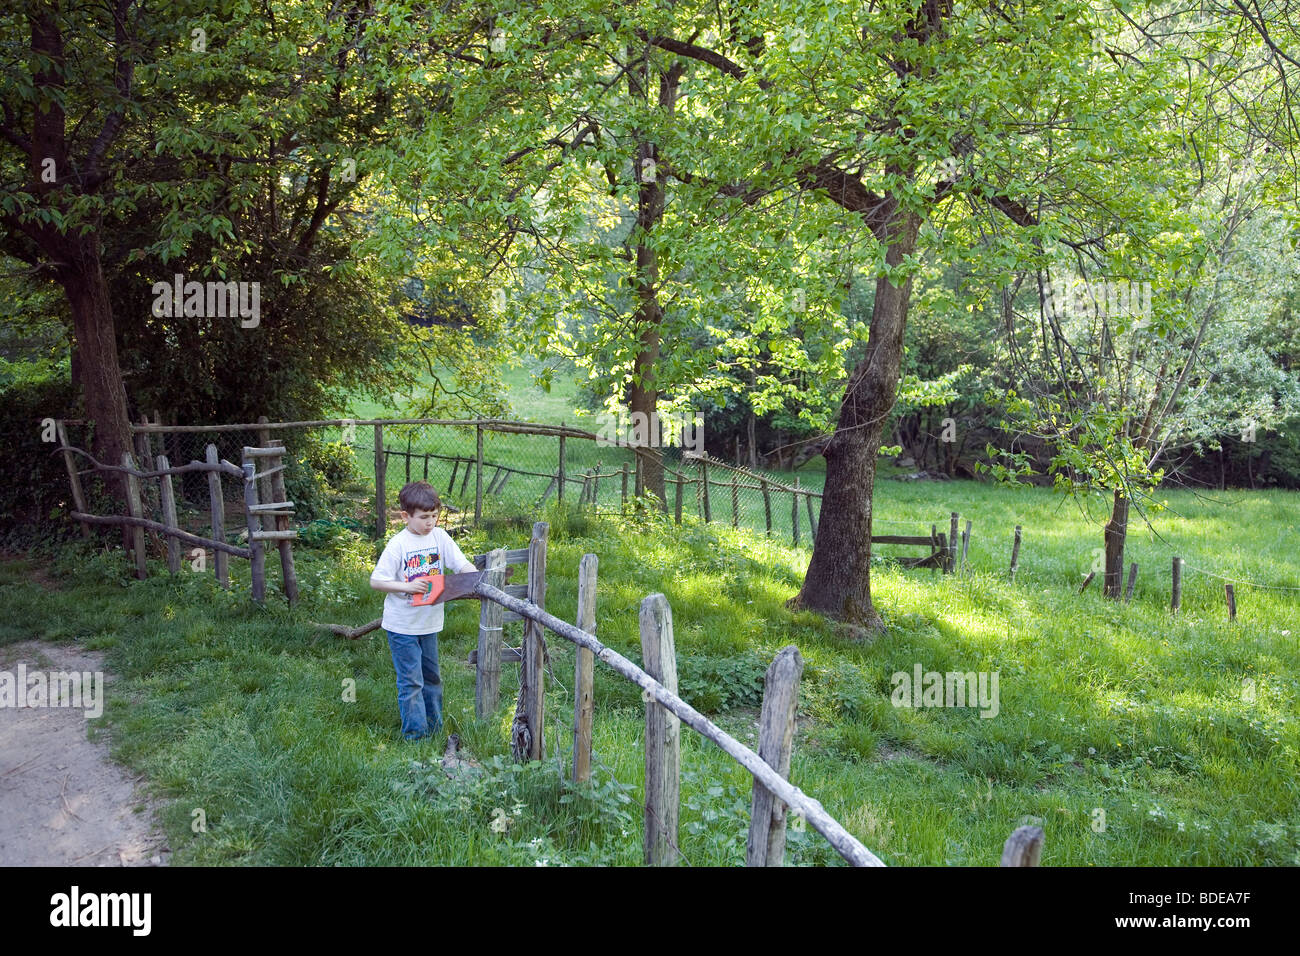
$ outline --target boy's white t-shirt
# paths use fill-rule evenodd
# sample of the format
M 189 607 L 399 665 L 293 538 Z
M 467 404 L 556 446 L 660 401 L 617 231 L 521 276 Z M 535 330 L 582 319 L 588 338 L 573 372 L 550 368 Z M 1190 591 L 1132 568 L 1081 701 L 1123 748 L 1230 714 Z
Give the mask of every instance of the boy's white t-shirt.
M 390 539 L 381 555 L 371 576 L 371 581 L 409 581 L 424 575 L 469 572 L 477 570 L 443 529 L 435 526 L 429 534 L 420 536 L 404 528 Z M 406 635 L 423 635 L 440 632 L 444 624 L 444 611 L 442 603 L 419 606 L 411 604 L 415 595 L 404 593 L 386 593 L 381 626 L 386 630 Z

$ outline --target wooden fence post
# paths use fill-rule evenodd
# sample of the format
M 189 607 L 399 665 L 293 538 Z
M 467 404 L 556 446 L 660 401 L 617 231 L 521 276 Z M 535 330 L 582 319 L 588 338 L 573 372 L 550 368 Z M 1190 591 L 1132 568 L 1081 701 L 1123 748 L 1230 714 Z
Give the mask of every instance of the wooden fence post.
M 179 526 L 172 478 L 170 474 L 159 475 L 161 509 L 164 523 L 169 530 L 178 530 Z M 168 534 L 166 538 L 167 563 L 169 573 L 174 575 L 180 573 L 181 557 L 180 540 Z M 167 456 L 159 454 L 155 460 L 156 471 L 165 471 L 171 467 Z
M 543 626 L 532 619 L 525 619 L 524 626 L 519 696 L 511 733 L 512 753 L 516 761 L 525 762 L 545 759 L 544 732 L 544 688 L 543 679 L 546 650 Z M 545 522 L 536 522 L 529 547 L 528 580 L 528 601 L 540 608 L 544 608 L 546 583 L 545 578 L 547 540 L 549 525 Z
M 1129 603 L 1133 595 L 1138 568 L 1137 562 L 1133 562 L 1130 567 L 1126 589 L 1125 598 L 1125 603 Z
M 1021 826 L 1010 835 L 1004 845 L 1000 866 L 1005 867 L 1037 867 L 1039 863 L 1045 834 L 1041 827 L 1033 826 Z
M 768 482 L 764 477 L 760 480 L 764 500 L 766 528 L 766 534 L 770 537 L 772 530 L 772 518 L 770 494 L 770 490 Z
M 207 474 L 210 499 L 212 539 L 225 542 L 225 525 L 224 502 L 220 473 L 211 469 Z M 229 569 L 229 555 L 222 551 L 214 548 L 214 561 L 216 577 L 220 586 L 226 589 L 230 588 Z M 205 453 L 206 461 L 209 465 L 218 465 L 220 461 L 216 444 L 207 444 Z
M 1174 556 L 1172 559 L 1172 580 L 1171 611 L 1176 614 L 1180 608 L 1181 602 L 1182 585 L 1181 578 L 1181 569 L 1182 561 L 1180 557 Z
M 761 711 L 758 755 L 784 778 L 788 779 L 796 720 L 799 686 L 803 669 L 803 660 L 796 646 L 782 648 L 768 669 L 765 678 L 765 691 Z M 755 778 L 753 785 L 751 816 L 746 855 L 746 866 L 783 866 L 786 832 L 786 805 Z
M 733 529 L 737 529 L 739 525 L 739 518 L 738 514 L 739 510 L 738 479 L 733 471 L 731 486 L 732 522 Z M 739 440 L 737 435 L 737 441 Z
M 1081 594 L 1085 592 L 1090 585 L 1096 574 L 1096 571 L 1090 571 L 1085 578 L 1079 592 Z
M 476 425 L 477 452 L 476 457 L 477 464 L 476 473 L 475 508 L 475 526 L 478 527 L 481 522 L 482 510 L 483 488 L 482 474 L 484 457 L 483 442 L 483 428 L 481 420 Z
M 137 579 L 144 580 L 147 576 L 147 570 L 145 550 L 145 535 L 143 527 L 135 526 L 132 530 L 132 548 L 135 562 Z M 140 481 L 138 477 L 127 472 L 128 507 L 132 517 L 139 519 L 144 517 L 141 498 Z M 131 452 L 123 452 L 122 465 L 128 468 L 136 468 Z
M 680 525 L 682 520 L 683 475 L 679 470 L 676 475 L 676 483 L 675 506 L 674 511 L 676 524 Z
M 1235 621 L 1237 608 L 1236 607 L 1234 588 L 1232 583 L 1225 583 L 1225 593 L 1229 614 L 1229 621 Z
M 63 420 L 57 420 L 56 425 L 56 433 L 63 451 L 63 457 L 69 478 L 74 505 L 77 511 L 83 513 L 89 513 L 82 484 L 70 446 L 65 426 Z M 92 536 L 89 523 L 83 520 L 79 522 L 83 537 L 88 538 Z
M 500 664 L 503 630 L 503 608 L 492 601 L 482 599 L 481 603 L 476 672 L 475 712 L 478 719 L 485 719 L 494 713 L 499 703 Z M 506 564 L 506 549 L 497 548 L 487 555 L 485 569 L 489 572 L 484 581 L 494 587 L 501 588 Z
M 711 511 L 711 505 L 707 458 L 700 457 L 698 467 L 702 483 L 703 495 L 703 516 L 706 523 L 712 522 Z
M 680 777 L 680 719 L 654 700 L 648 691 L 644 691 L 645 709 L 645 788 L 644 859 L 647 865 L 673 865 L 680 854 L 678 848 Z M 644 671 L 673 693 L 677 693 L 677 677 L 671 609 L 663 593 L 648 595 L 641 603 L 639 617 Z
M 627 509 L 628 489 L 629 484 L 630 468 L 629 464 L 625 461 L 622 466 L 621 497 L 622 501 L 621 506 L 621 511 L 625 513 Z
M 972 527 L 972 520 L 966 519 L 962 536 L 961 559 L 961 570 L 963 574 L 966 572 L 968 548 Z
M 269 476 L 259 479 L 259 503 L 265 504 L 281 500 L 275 496 L 273 476 Z M 261 427 L 257 431 L 258 445 L 264 448 L 272 446 L 270 428 Z M 263 415 L 258 417 L 258 424 L 265 426 L 268 422 L 267 416 Z M 272 527 L 276 526 L 276 521 L 269 522 Z
M 265 595 L 265 545 L 255 534 L 260 530 L 260 522 L 255 508 L 258 503 L 258 493 L 255 480 L 256 462 L 245 460 L 243 464 L 244 477 L 244 499 L 249 540 L 252 594 L 254 602 L 263 603 Z
M 577 646 L 575 660 L 575 707 L 573 739 L 573 781 L 581 783 L 590 780 L 594 710 L 593 701 L 594 655 L 589 648 Z M 598 559 L 596 554 L 588 553 L 582 557 L 579 568 L 577 628 L 589 634 L 596 635 L 595 605 Z
M 1015 528 L 1013 548 L 1009 572 L 1009 581 L 1014 582 L 1015 577 L 1018 565 L 1018 560 L 1021 542 L 1022 533 L 1022 529 L 1020 525 L 1016 525 Z
M 564 499 L 564 489 L 566 481 L 566 465 L 565 461 L 566 443 L 566 437 L 563 430 L 559 437 L 559 465 L 557 475 L 558 482 L 557 489 L 557 495 L 558 501 L 562 503 Z M 563 421 L 561 425 L 562 430 L 565 426 Z
M 291 606 L 298 602 L 298 584 L 292 548 L 292 539 L 282 538 L 278 543 L 281 562 L 282 584 L 287 601 Z M 270 477 L 272 502 L 289 504 L 284 479 L 285 471 L 277 471 Z M 290 531 L 290 520 L 287 515 L 277 514 L 274 518 L 275 528 L 280 531 Z M 285 442 L 280 440 L 270 441 L 270 447 L 285 448 Z M 273 460 L 279 463 L 284 463 L 282 456 Z
M 815 542 L 817 531 L 817 522 L 812 501 L 812 493 L 805 493 L 805 502 L 808 514 L 809 526 L 811 539 Z
M 152 481 L 140 486 L 142 508 L 140 517 L 155 517 L 161 519 L 161 510 L 159 496 L 155 493 Z M 135 436 L 136 440 L 136 458 L 139 463 L 138 470 L 148 470 L 150 462 L 154 462 L 153 445 L 150 433 L 146 432 L 137 432 Z M 142 414 L 142 424 L 146 426 L 151 424 L 147 414 Z M 160 448 L 163 444 L 161 434 L 159 438 Z
M 374 450 L 376 534 L 381 544 L 386 543 L 388 522 L 387 517 L 386 472 L 386 460 L 383 447 L 383 424 L 375 424 L 374 429 Z
M 950 513 L 950 530 L 948 542 L 948 557 L 946 573 L 951 574 L 955 573 L 956 565 L 959 513 L 954 511 Z
M 798 476 L 795 479 L 795 489 L 792 493 L 792 534 L 793 546 L 798 547 L 800 542 L 799 515 L 799 510 L 798 506 L 800 482 Z

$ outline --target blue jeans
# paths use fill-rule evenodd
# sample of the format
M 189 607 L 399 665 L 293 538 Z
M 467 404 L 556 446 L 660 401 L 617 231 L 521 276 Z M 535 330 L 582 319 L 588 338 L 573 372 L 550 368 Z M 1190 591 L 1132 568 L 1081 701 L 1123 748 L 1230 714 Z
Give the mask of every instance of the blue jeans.
M 396 673 L 399 709 L 404 739 L 411 741 L 436 733 L 442 728 L 442 687 L 439 670 L 438 649 L 438 633 L 415 636 L 388 631 L 388 641 Z

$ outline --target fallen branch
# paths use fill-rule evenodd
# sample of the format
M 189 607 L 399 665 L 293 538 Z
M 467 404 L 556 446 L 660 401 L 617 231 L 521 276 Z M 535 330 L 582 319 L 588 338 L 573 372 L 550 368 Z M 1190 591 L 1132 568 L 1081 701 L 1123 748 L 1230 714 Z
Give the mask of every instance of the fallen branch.
M 238 467 L 226 461 L 215 464 L 205 462 L 193 461 L 186 465 L 151 471 L 146 471 L 134 468 L 104 464 L 100 462 L 83 449 L 73 446 L 58 446 L 51 454 L 67 451 L 79 454 L 91 461 L 98 470 L 121 472 L 143 479 L 194 472 L 216 472 L 244 479 L 244 472 Z
M 320 623 L 312 621 L 306 622 L 313 626 L 331 631 L 338 636 L 355 640 L 381 627 L 382 617 L 359 627 L 351 628 L 344 625 Z
M 127 516 L 101 516 L 75 511 L 69 513 L 73 519 L 96 524 L 117 525 L 125 525 L 133 527 L 140 527 L 173 537 L 190 544 L 223 552 L 242 558 L 251 559 L 250 549 L 231 545 L 225 542 L 194 535 L 176 528 L 171 528 L 164 524 L 146 519 Z

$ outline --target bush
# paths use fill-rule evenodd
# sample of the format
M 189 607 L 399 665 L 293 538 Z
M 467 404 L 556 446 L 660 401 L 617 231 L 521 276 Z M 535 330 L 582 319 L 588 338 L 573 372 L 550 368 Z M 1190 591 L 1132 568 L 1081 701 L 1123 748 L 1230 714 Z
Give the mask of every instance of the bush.
M 0 392 L 0 441 L 6 453 L 0 457 L 0 543 L 5 547 L 24 548 L 43 540 L 71 537 L 76 528 L 65 516 L 73 507 L 68 476 L 62 455 L 50 453 L 57 445 L 43 442 L 41 421 L 46 418 L 80 418 L 76 388 L 67 379 L 52 379 L 38 382 L 20 381 Z M 72 434 L 71 444 L 81 445 L 81 441 Z
M 321 475 L 330 486 L 336 489 L 340 489 L 349 484 L 360 480 L 361 475 L 356 459 L 355 450 L 349 445 L 340 441 L 314 444 L 306 450 L 306 462 Z

